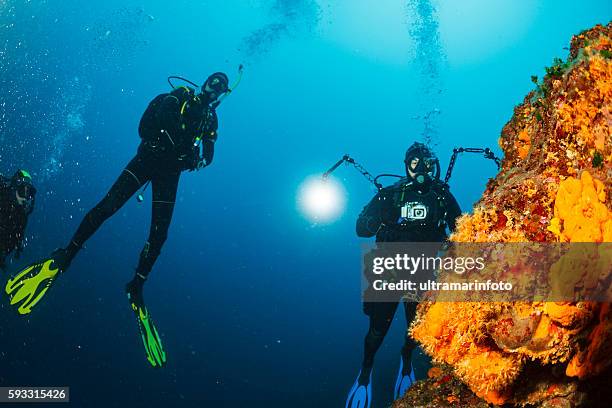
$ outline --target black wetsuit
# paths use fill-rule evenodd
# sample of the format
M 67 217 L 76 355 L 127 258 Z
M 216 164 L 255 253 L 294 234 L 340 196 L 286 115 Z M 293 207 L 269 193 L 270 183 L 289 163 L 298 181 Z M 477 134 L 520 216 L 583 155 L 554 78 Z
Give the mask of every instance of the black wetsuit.
M 180 175 L 183 170 L 193 170 L 209 165 L 212 161 L 217 133 L 217 115 L 203 94 L 196 96 L 191 88 L 181 87 L 169 94 L 158 95 L 149 105 L 141 120 L 139 128 L 141 143 L 135 156 L 127 165 L 106 195 L 84 218 L 66 250 L 70 260 L 88 239 L 94 234 L 104 221 L 113 215 L 135 193 L 147 182 L 152 182 L 152 216 L 149 237 L 140 255 L 136 273 L 144 280 L 151 270 L 167 237 L 167 233 L 171 222 Z
M 14 250 L 16 254 L 19 254 L 23 247 L 24 237 L 29 215 L 24 207 L 18 205 L 16 201 L 15 191 L 11 186 L 10 179 L 0 176 L 0 267 L 4 267 L 6 257 L 10 255 Z
M 443 242 L 447 237 L 447 228 L 454 231 L 456 219 L 461 213 L 460 207 L 446 185 L 437 180 L 433 180 L 425 187 L 421 187 L 410 179 L 406 178 L 391 186 L 382 189 L 361 212 L 357 221 L 356 230 L 358 237 L 376 237 L 376 242 Z M 395 302 L 372 302 L 364 301 L 364 311 L 370 320 L 369 330 L 365 338 L 364 357 L 360 382 L 366 385 L 374 362 L 374 357 L 389 329 L 400 299 Z M 402 350 L 405 374 L 410 373 L 410 356 L 417 344 L 406 334 L 405 343 Z M 415 315 L 417 302 L 403 302 L 406 321 L 409 326 Z M 403 215 L 401 207 L 405 207 Z

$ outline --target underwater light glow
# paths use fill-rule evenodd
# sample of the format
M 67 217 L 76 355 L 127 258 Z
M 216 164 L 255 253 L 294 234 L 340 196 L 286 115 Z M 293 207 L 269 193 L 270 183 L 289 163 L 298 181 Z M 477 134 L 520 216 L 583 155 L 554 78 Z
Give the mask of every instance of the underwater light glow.
M 298 207 L 305 217 L 314 222 L 321 223 L 334 221 L 342 214 L 345 208 L 346 200 L 346 194 L 341 184 L 332 178 L 328 178 L 324 180 L 319 176 L 312 176 L 303 182 L 300 187 L 298 193 Z

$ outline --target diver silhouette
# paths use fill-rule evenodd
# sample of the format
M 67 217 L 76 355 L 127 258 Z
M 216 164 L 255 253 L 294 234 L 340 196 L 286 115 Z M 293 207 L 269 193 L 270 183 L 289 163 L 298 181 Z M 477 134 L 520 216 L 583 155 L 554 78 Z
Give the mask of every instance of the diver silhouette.
M 376 237 L 376 242 L 443 242 L 448 237 L 447 228 L 453 231 L 457 217 L 462 213 L 456 200 L 449 190 L 448 185 L 440 180 L 440 168 L 438 159 L 428 147 L 420 143 L 415 143 L 406 150 L 405 159 L 406 177 L 391 186 L 382 188 L 361 212 L 356 223 L 356 232 L 359 237 Z M 366 408 L 371 406 L 372 396 L 371 379 L 375 356 L 389 329 L 401 299 L 392 302 L 386 301 L 373 301 L 366 298 L 363 303 L 363 311 L 369 318 L 369 328 L 364 341 L 364 354 L 361 369 L 356 380 L 349 393 L 346 403 L 346 408 Z M 416 379 L 411 361 L 412 352 L 416 347 L 414 340 L 406 333 L 405 342 L 401 352 L 400 366 L 394 392 L 394 399 L 401 397 Z M 403 300 L 406 323 L 410 325 L 415 315 L 417 303 Z
M 134 277 L 126 286 L 126 292 L 132 309 L 136 316 L 147 358 L 153 367 L 165 366 L 166 356 L 160 338 L 143 298 L 143 286 L 166 241 L 174 209 L 180 174 L 186 170 L 198 170 L 211 164 L 213 158 L 218 126 L 216 109 L 223 97 L 231 92 L 226 74 L 218 72 L 209 76 L 197 94 L 195 88 L 184 86 L 176 88 L 171 92 L 160 94 L 151 101 L 141 118 L 139 126 L 140 144 L 134 158 L 128 163 L 103 199 L 87 213 L 67 246 L 56 250 L 48 258 L 29 266 L 7 282 L 6 291 L 11 298 L 11 304 L 17 306 L 20 314 L 28 314 L 40 301 L 59 274 L 66 271 L 73 259 L 88 239 L 140 189 L 152 183 L 152 217 L 149 236 L 140 254 Z M 142 194 L 137 197 L 142 201 Z

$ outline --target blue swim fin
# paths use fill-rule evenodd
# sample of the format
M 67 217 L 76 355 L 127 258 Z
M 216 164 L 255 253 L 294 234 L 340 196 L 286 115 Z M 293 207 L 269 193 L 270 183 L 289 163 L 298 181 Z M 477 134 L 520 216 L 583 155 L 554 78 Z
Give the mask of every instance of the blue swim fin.
M 372 375 L 371 373 L 367 384 L 360 384 L 359 381 L 361 374 L 361 370 L 348 395 L 346 403 L 345 408 L 371 408 L 372 393 L 372 389 L 371 385 Z
M 394 390 L 394 401 L 404 396 L 407 390 L 413 385 L 416 380 L 415 379 L 414 369 L 411 361 L 410 366 L 410 375 L 403 375 L 403 358 L 400 358 L 400 365 L 396 382 Z

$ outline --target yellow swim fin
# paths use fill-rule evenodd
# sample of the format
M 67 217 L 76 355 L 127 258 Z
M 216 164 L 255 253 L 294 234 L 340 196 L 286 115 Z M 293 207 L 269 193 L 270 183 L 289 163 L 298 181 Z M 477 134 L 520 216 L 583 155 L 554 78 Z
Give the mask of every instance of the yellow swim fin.
M 132 302 L 131 305 L 136 316 L 139 330 L 148 362 L 155 368 L 159 368 L 165 366 L 166 362 L 166 353 L 162 343 L 161 338 L 146 306 L 138 306 Z
M 161 338 L 146 306 L 145 307 L 142 291 L 142 281 L 138 282 L 136 276 L 126 287 L 126 293 L 132 309 L 136 317 L 139 331 L 145 351 L 147 359 L 153 368 L 158 368 L 166 366 L 166 353 L 163 346 Z
M 8 280 L 5 289 L 6 294 L 10 297 L 10 304 L 14 306 L 18 305 L 17 310 L 19 314 L 24 315 L 29 314 L 44 296 L 57 277 L 59 273 L 65 270 L 65 255 L 63 250 L 57 250 L 50 257 L 27 267 Z

